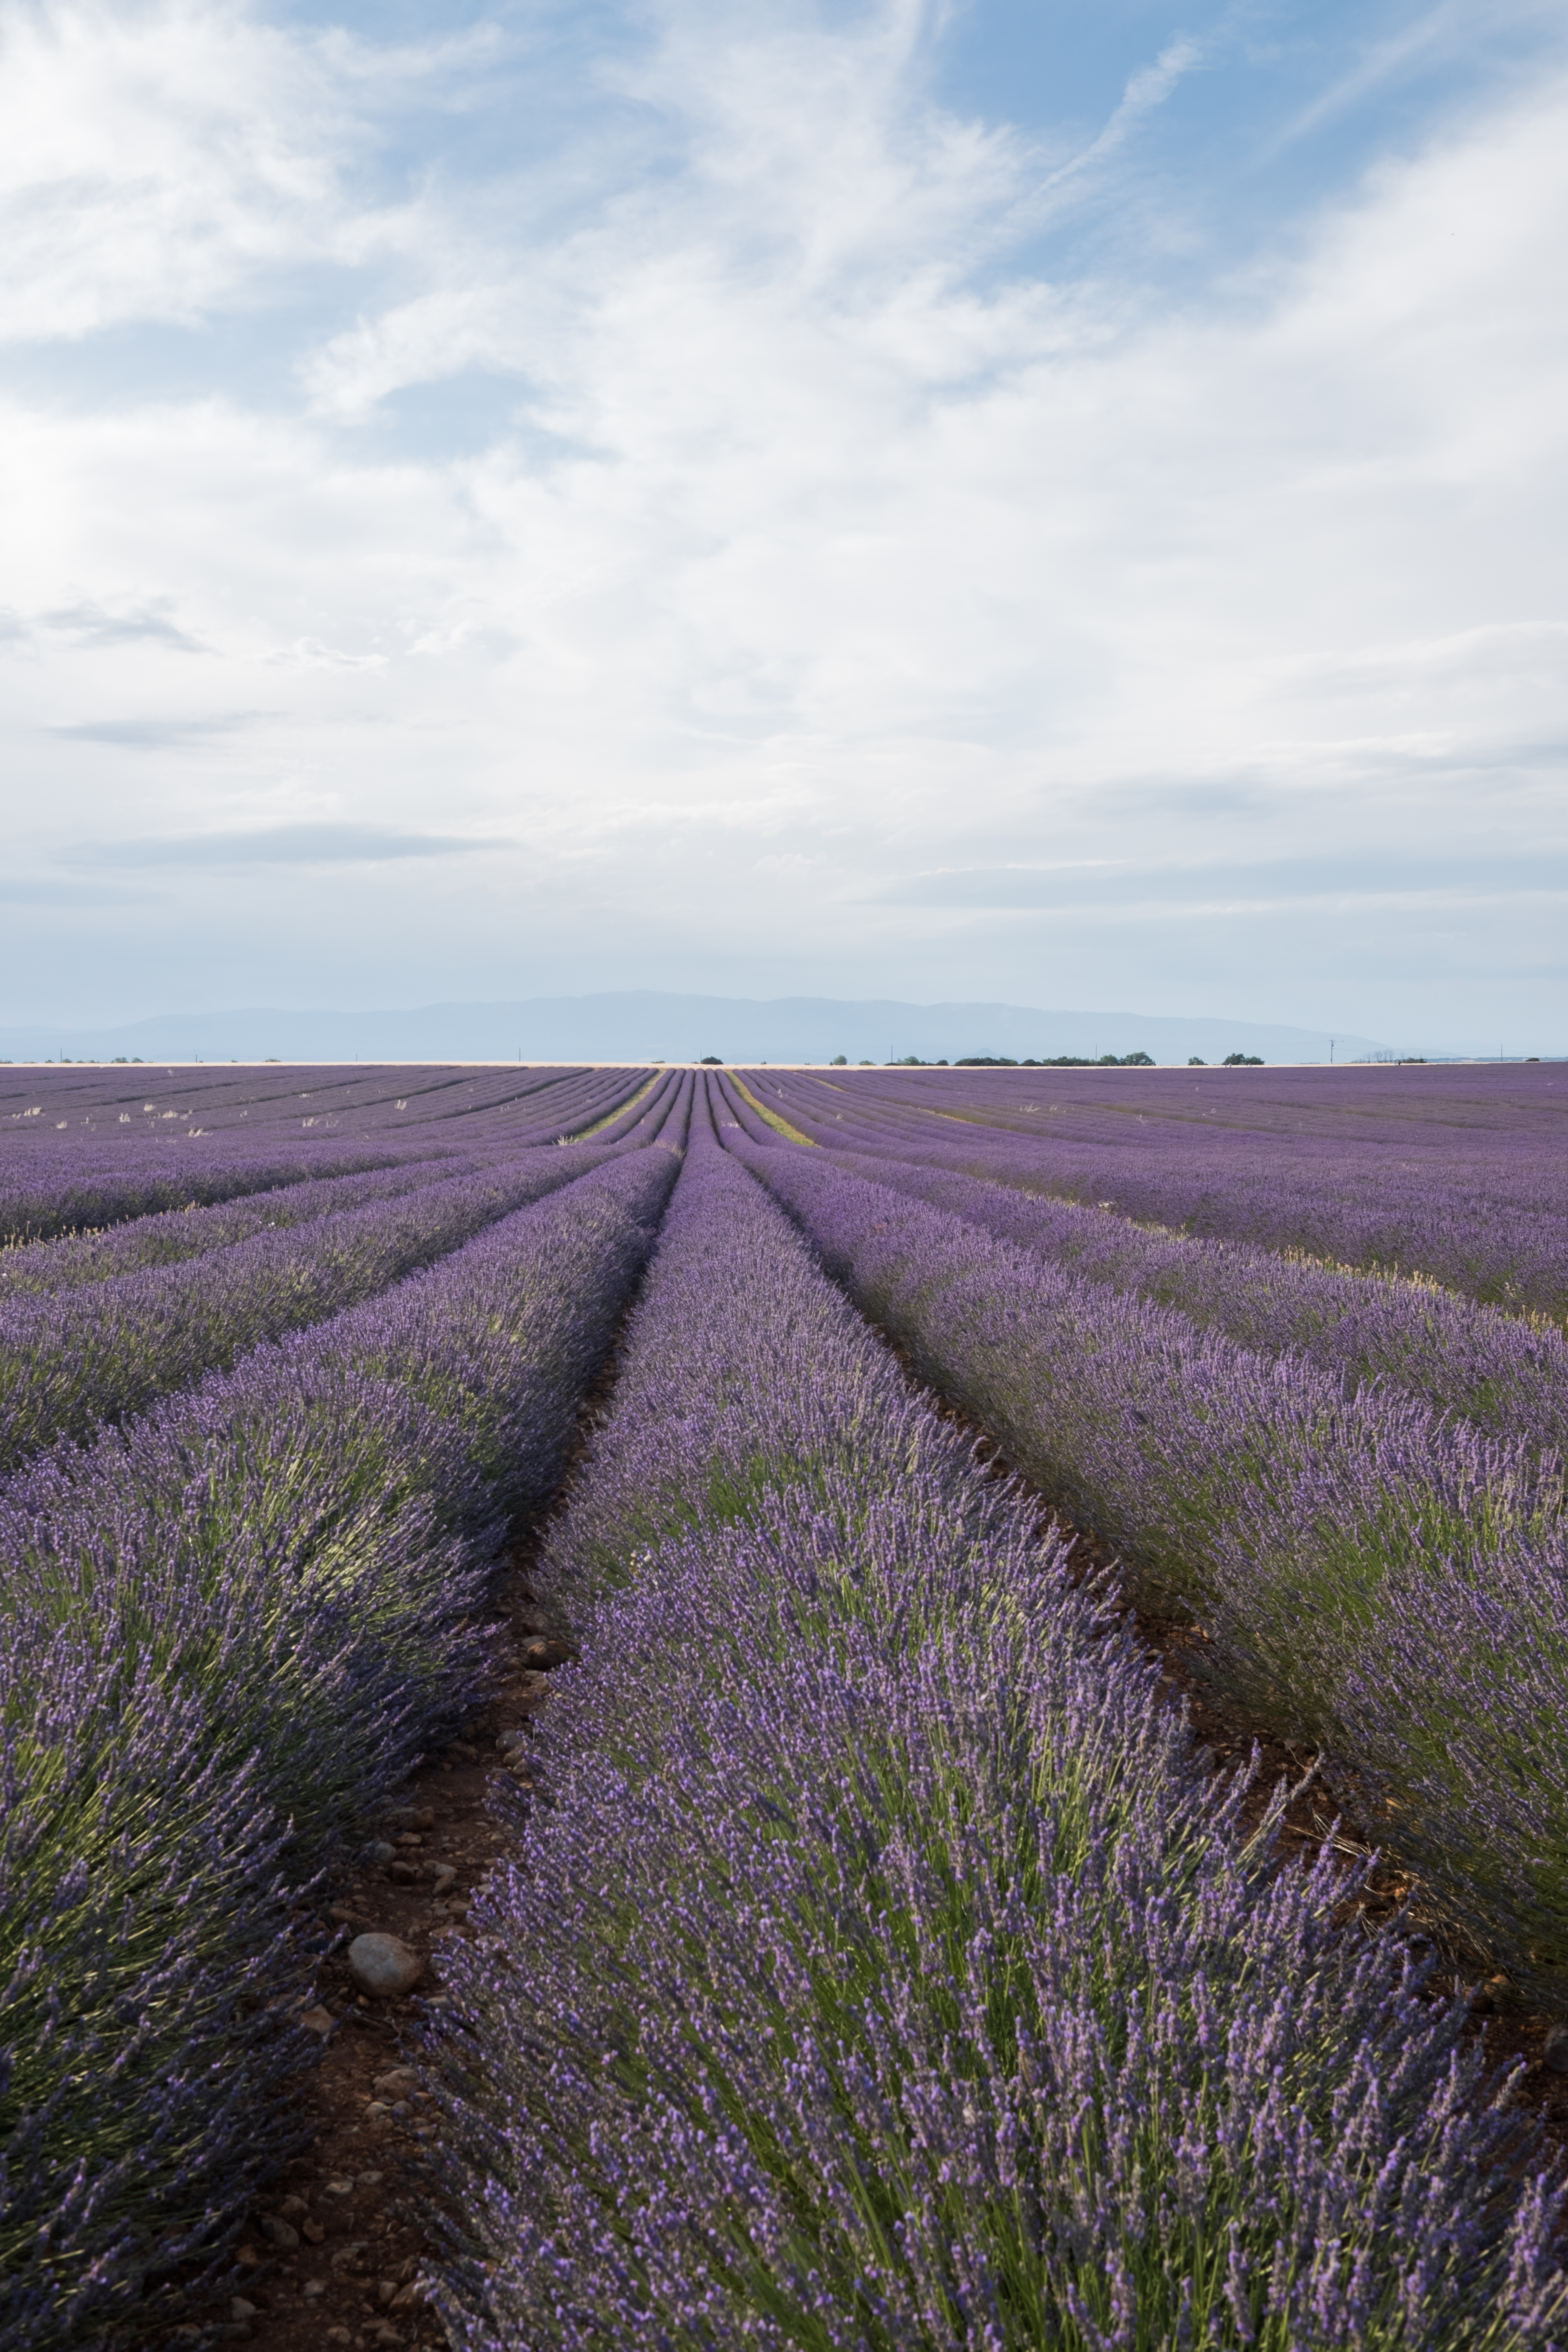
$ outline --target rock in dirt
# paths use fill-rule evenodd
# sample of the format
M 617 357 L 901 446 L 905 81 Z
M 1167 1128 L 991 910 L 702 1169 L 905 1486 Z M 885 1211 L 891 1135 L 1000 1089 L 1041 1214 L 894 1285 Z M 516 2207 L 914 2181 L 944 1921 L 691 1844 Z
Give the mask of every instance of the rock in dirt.
M 456 1883 L 457 1875 L 456 1868 L 449 1864 L 437 1864 L 433 1869 L 433 1894 L 438 1897 L 446 1895 Z
M 359 1989 L 367 1994 L 383 1999 L 399 1998 L 410 1992 L 425 1972 L 424 1959 L 398 1937 L 372 1932 L 356 1937 L 348 1948 L 346 1958 L 350 1973 Z
M 374 2078 L 373 2087 L 377 2094 L 388 2099 L 402 2099 L 409 2097 L 419 2086 L 419 2076 L 414 2069 L 406 2067 L 397 2067 L 387 2071 Z
M 384 1866 L 394 1859 L 395 1848 L 390 1843 L 384 1839 L 371 1842 L 366 1850 L 367 1860 L 374 1865 Z
M 417 1882 L 419 1874 L 417 1866 L 408 1860 L 400 1858 L 388 1864 L 388 1876 L 395 1884 L 412 1885 Z
M 1568 2026 L 1560 2025 L 1552 2029 L 1546 2036 L 1543 2053 L 1547 2066 L 1557 2074 L 1568 2074 Z
M 521 1664 L 528 1669 L 548 1671 L 569 1661 L 574 1654 L 571 1644 L 557 1634 L 544 1634 L 526 1641 L 521 1646 L 520 1656 Z
M 237 2295 L 231 2299 L 231 2319 L 237 2322 L 247 2323 L 257 2316 L 258 2306 L 243 2297 Z
M 269 2242 L 284 2250 L 290 2250 L 298 2247 L 300 2242 L 298 2233 L 291 2224 L 276 2216 L 264 2216 L 258 2225 L 261 2233 Z
M 324 2037 L 331 2032 L 336 2022 L 331 2011 L 323 2006 L 318 2004 L 300 2012 L 298 2021 L 301 2026 L 317 2034 Z

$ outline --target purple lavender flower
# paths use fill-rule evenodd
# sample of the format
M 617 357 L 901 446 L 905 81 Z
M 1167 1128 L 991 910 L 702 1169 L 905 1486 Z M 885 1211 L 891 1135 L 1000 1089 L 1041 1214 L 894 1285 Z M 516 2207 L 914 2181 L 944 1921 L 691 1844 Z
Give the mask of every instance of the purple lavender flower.
M 1485 1436 L 1389 1388 L 1352 1388 L 1297 1353 L 1265 1358 L 1143 1298 L 1100 1286 L 914 1200 L 845 1173 L 826 1152 L 742 1150 L 804 1227 L 826 1266 L 931 1382 L 997 1437 L 1008 1457 L 1121 1549 L 1151 1597 L 1190 1607 L 1210 1636 L 1201 1662 L 1295 1738 L 1323 1748 L 1389 1808 L 1377 1833 L 1409 1857 L 1481 1940 L 1553 2006 L 1568 2006 L 1568 1784 L 1542 1696 L 1568 1677 L 1568 1563 L 1560 1469 L 1528 1448 Z
M 1549 2344 L 1561 2288 L 1551 2251 L 1561 2194 L 1516 2116 L 1485 2095 L 1457 2012 L 1423 2000 L 1426 1972 L 1392 1939 L 1368 1943 L 1335 1925 L 1347 1885 L 1331 1865 L 1284 1867 L 1241 1825 L 1239 1784 L 1209 1771 L 1140 1656 L 1009 1495 L 986 1480 L 700 1121 L 641 1301 L 628 1327 L 615 1407 L 547 1550 L 549 1568 L 581 1614 L 585 1643 L 542 1756 L 555 1801 L 527 1824 L 527 1864 L 497 1874 L 474 1943 L 452 1958 L 458 2016 L 435 2046 L 447 2077 L 441 2315 L 459 2352 L 518 2347 L 930 2347 Z
M 763 1102 L 820 1144 L 890 1155 L 1105 1208 L 1163 1227 L 1397 1274 L 1424 1274 L 1479 1299 L 1563 1321 L 1568 1316 L 1568 1195 L 1563 1150 L 1568 1099 L 1560 1065 L 1531 1070 L 1291 1071 L 1278 1073 L 1121 1071 L 1109 1081 L 1096 1074 L 1044 1070 L 847 1073 L 837 1078 L 770 1071 L 741 1073 Z
M 621 1154 L 373 1300 L 248 1356 L 85 1448 L 58 1445 L 36 1459 L 0 1497 L 0 1718 L 7 1824 L 0 1853 L 0 2083 L 9 2140 L 0 2191 L 0 2330 L 8 2344 L 48 2348 L 156 2321 L 160 2288 L 177 2265 L 218 2268 L 243 2210 L 293 2144 L 284 2084 L 307 2056 L 289 2009 L 309 1979 L 312 1929 L 298 1901 L 438 1732 L 484 1688 L 484 1584 L 508 1520 L 538 1507 L 560 1475 L 582 1390 L 600 1363 L 679 1162 L 659 1146 Z

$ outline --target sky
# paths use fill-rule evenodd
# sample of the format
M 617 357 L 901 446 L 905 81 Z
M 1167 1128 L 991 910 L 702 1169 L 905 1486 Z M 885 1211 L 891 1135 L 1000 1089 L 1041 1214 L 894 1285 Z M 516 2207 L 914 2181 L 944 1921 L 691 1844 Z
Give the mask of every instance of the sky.
M 0 1021 L 97 1022 L 249 1004 L 394 1006 L 631 988 L 1008 1002 L 1282 1021 L 1462 1051 L 1568 1050 L 1568 14 L 1537 0 L 973 0 L 966 6 L 737 0 L 237 5 L 0 5 Z

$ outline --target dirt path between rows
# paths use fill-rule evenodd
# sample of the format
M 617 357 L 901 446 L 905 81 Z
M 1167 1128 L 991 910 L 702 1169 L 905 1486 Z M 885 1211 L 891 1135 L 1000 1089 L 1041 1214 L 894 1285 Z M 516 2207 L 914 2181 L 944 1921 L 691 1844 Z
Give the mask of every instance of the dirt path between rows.
M 343 1940 L 318 1974 L 313 2011 L 325 2033 L 321 2057 L 300 2085 L 310 2139 L 256 2210 L 238 2251 L 241 2284 L 222 2331 L 269 2352 L 435 2352 L 445 2333 L 424 2303 L 418 2277 L 435 2252 L 420 2214 L 424 2161 L 438 2133 L 433 2106 L 420 2086 L 416 2037 L 442 2000 L 441 1950 L 450 1938 L 468 1937 L 468 1907 L 497 1858 L 516 1851 L 488 1809 L 499 1775 L 548 1801 L 531 1748 L 534 1720 L 548 1697 L 548 1675 L 572 1654 L 570 1631 L 539 1598 L 531 1580 L 550 1524 L 565 1505 L 618 1372 L 625 1317 L 582 1410 L 567 1469 L 543 1521 L 519 1539 L 500 1568 L 488 1600 L 496 1626 L 493 1697 L 464 1723 L 461 1733 L 408 1778 L 396 1808 L 374 1824 L 381 1850 L 335 1894 L 326 1915 Z M 379 2000 L 358 1992 L 345 1959 L 349 1941 L 366 1931 L 393 1936 L 421 1958 L 425 1973 L 408 1998 Z
M 290 2163 L 254 2217 L 238 2251 L 243 2284 L 226 2320 L 233 2332 L 272 2352 L 438 2347 L 445 2335 L 423 2304 L 417 2274 L 432 2252 L 416 2214 L 421 2159 L 437 2129 L 418 2074 L 415 2042 L 427 2008 L 442 2000 L 441 1950 L 449 1938 L 467 1936 L 468 1904 L 496 1858 L 510 1848 L 487 1808 L 499 1767 L 526 1788 L 536 1785 L 528 1735 L 543 1674 L 529 1654 L 564 1648 L 528 1580 L 533 1545 L 510 1557 L 490 1598 L 498 1622 L 500 1689 L 491 1704 L 464 1726 L 464 1736 L 410 1777 L 397 1811 L 375 1824 L 391 1858 L 368 1862 L 339 1894 L 328 1915 L 345 1940 L 319 1971 L 311 2016 L 325 2029 L 323 2053 L 302 2087 L 312 2140 Z M 424 1959 L 424 1977 L 407 1999 L 375 2000 L 357 1991 L 344 1956 L 348 1939 L 371 1931 L 393 1936 Z M 503 1768 L 496 1741 L 504 1731 L 522 1738 Z

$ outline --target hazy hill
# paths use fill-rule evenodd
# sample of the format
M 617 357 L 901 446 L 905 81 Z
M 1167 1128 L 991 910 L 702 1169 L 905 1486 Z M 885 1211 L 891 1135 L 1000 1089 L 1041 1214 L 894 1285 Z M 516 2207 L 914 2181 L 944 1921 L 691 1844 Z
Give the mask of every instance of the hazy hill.
M 39 1024 L 0 1030 L 0 1055 L 11 1059 L 141 1057 L 144 1059 L 426 1060 L 686 1060 L 712 1053 L 728 1060 L 820 1061 L 839 1054 L 880 1063 L 910 1053 L 931 1059 L 987 1053 L 1017 1056 L 1147 1051 L 1161 1063 L 1182 1062 L 1195 1053 L 1213 1062 L 1232 1050 L 1258 1054 L 1269 1062 L 1329 1060 L 1330 1034 L 1273 1024 L 1120 1012 L 1042 1010 L 1001 1003 L 914 1003 L 807 997 L 757 1000 L 633 991 L 490 1003 L 440 1004 L 403 1011 L 294 1011 L 255 1009 L 165 1015 L 89 1029 Z M 1335 1059 L 1350 1059 L 1373 1049 L 1373 1040 L 1335 1034 Z

